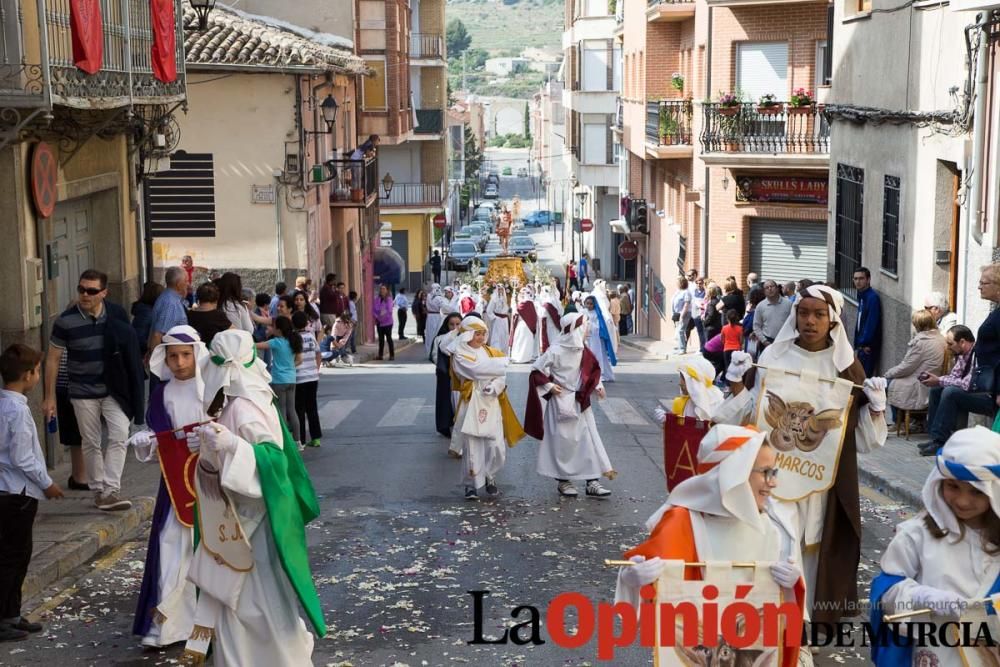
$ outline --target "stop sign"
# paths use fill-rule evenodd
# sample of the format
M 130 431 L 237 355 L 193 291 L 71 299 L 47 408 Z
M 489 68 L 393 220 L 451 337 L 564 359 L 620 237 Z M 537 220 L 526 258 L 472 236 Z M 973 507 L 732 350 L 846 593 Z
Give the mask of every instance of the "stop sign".
M 582 219 L 580 222 L 580 228 L 582 232 L 589 232 L 593 230 L 594 225 L 592 219 Z
M 624 260 L 628 261 L 635 260 L 638 255 L 638 247 L 635 241 L 626 240 L 621 243 L 618 248 L 618 255 Z
M 434 216 L 433 221 L 433 225 L 435 228 L 442 229 L 446 227 L 446 216 L 443 214 L 439 214 Z

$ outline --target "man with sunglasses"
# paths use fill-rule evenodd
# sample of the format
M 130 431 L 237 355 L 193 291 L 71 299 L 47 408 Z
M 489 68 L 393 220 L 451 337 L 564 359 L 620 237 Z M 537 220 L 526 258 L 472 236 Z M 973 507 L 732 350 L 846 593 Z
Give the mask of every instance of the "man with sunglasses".
M 120 499 L 121 480 L 126 454 L 126 441 L 131 420 L 141 424 L 144 418 L 144 376 L 137 336 L 123 307 L 107 300 L 107 275 L 89 268 L 81 274 L 77 287 L 78 301 L 60 315 L 53 324 L 49 348 L 46 356 L 43 410 L 47 421 L 55 415 L 55 386 L 61 358 L 66 352 L 70 400 L 80 428 L 84 458 L 91 481 L 89 486 L 95 493 L 95 506 L 104 511 L 119 511 L 131 508 L 131 501 Z M 108 439 L 106 451 L 102 453 L 102 418 L 107 423 Z

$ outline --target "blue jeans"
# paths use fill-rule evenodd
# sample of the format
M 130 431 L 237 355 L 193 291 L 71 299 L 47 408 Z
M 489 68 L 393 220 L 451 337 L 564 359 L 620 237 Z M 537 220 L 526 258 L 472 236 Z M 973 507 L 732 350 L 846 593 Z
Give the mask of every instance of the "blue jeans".
M 969 413 L 991 416 L 996 412 L 996 405 L 990 393 L 971 393 L 955 386 L 947 387 L 932 387 L 930 391 L 928 411 L 928 431 L 933 441 L 940 444 L 944 444 L 956 429 L 959 419 L 966 420 Z

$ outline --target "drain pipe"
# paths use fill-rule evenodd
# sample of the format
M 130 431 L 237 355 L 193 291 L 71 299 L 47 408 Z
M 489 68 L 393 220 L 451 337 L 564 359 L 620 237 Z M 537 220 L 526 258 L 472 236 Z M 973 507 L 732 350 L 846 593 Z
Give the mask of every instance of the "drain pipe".
M 960 237 L 960 255 L 968 258 L 969 235 L 974 233 L 977 243 L 982 246 L 983 240 L 979 231 L 985 211 L 982 202 L 982 194 L 987 120 L 986 115 L 988 80 L 989 32 L 989 14 L 981 13 L 977 15 L 976 25 L 981 32 L 977 58 L 975 92 L 973 118 L 973 152 L 970 167 L 972 173 L 967 203 L 966 219 L 969 228 L 966 234 Z M 967 262 L 960 267 L 962 288 L 959 293 L 964 297 L 967 293 L 970 269 Z M 963 299 L 961 307 L 963 322 L 968 315 L 967 299 Z
M 710 197 L 710 167 L 705 166 L 704 183 L 704 203 L 701 218 L 699 222 L 700 248 L 700 275 L 707 276 L 709 271 L 708 265 L 709 247 Z M 712 89 L 712 47 L 713 43 L 712 32 L 713 28 L 714 8 L 710 5 L 708 9 L 707 31 L 708 37 L 706 51 L 706 91 L 708 95 Z M 702 110 L 702 126 L 704 123 L 704 110 Z

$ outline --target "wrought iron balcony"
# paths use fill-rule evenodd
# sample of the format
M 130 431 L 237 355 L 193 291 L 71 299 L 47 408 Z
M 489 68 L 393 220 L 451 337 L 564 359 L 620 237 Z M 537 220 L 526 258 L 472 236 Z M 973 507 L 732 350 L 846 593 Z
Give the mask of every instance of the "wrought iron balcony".
M 436 33 L 411 33 L 411 42 L 410 55 L 412 59 L 438 59 L 443 58 L 444 50 L 444 42 L 442 36 Z
M 340 208 L 366 208 L 374 203 L 378 193 L 379 180 L 377 159 L 373 156 L 362 160 L 353 160 L 346 158 L 331 160 L 326 163 L 327 168 L 332 170 L 332 179 L 330 191 L 330 206 Z
M 664 100 L 656 102 L 648 102 L 646 106 L 646 139 L 648 143 L 659 146 L 690 146 L 693 140 L 692 133 L 692 103 L 688 100 Z
M 384 188 L 380 184 L 381 207 L 412 207 L 416 208 L 435 207 L 441 207 L 443 200 L 443 189 L 441 183 L 394 183 L 390 193 L 386 195 Z
M 814 105 L 806 107 L 793 107 L 779 103 L 771 107 L 762 107 L 752 103 L 742 103 L 735 106 L 726 106 L 714 104 L 703 104 L 704 122 L 700 139 L 704 153 L 820 154 L 829 154 L 830 125 L 822 113 L 822 108 Z
M 442 110 L 438 109 L 416 109 L 417 126 L 413 128 L 416 134 L 441 134 L 443 131 L 443 122 L 444 114 Z

